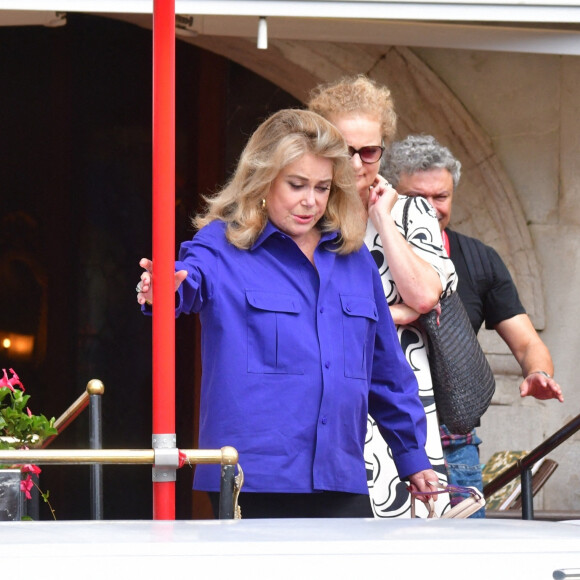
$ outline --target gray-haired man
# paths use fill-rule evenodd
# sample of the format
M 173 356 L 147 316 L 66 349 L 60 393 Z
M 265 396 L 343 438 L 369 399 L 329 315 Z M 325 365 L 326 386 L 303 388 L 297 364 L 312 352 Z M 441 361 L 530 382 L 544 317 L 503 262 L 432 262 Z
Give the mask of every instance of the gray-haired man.
M 495 250 L 476 239 L 452 231 L 448 227 L 451 216 L 453 196 L 460 179 L 461 165 L 448 148 L 441 146 L 434 137 L 426 135 L 413 135 L 393 144 L 385 159 L 382 173 L 400 195 L 424 197 L 432 204 L 437 214 L 445 247 L 454 264 L 459 277 L 458 290 L 476 334 L 485 321 L 486 328 L 496 330 L 512 351 L 522 370 L 523 381 L 520 386 L 520 395 L 544 399 L 554 398 L 563 401 L 562 389 L 553 378 L 553 363 L 549 351 L 536 332 L 520 301 L 516 287 L 505 265 Z M 453 434 L 441 424 L 441 436 L 448 472 L 449 484 L 475 486 L 483 490 L 478 448 L 481 441 L 474 430 L 466 435 Z M 483 509 L 470 517 L 485 517 Z

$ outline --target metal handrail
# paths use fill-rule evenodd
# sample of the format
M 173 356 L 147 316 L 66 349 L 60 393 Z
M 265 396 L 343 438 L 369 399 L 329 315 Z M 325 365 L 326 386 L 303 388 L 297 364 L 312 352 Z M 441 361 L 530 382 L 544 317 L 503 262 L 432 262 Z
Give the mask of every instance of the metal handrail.
M 89 404 L 90 397 L 89 392 L 89 387 L 95 380 L 89 382 L 86 389 L 69 407 L 54 423 L 54 427 L 57 429 L 58 433 L 40 441 L 35 447 L 45 448 L 75 420 Z
M 32 447 L 44 449 L 49 445 L 89 406 L 89 443 L 91 449 L 102 449 L 102 441 L 101 397 L 104 393 L 104 385 L 99 379 L 93 379 L 88 382 L 85 391 L 53 422 L 57 433 L 38 442 Z M 90 466 L 91 474 L 90 486 L 91 492 L 91 517 L 95 520 L 103 519 L 103 477 L 101 464 L 94 464 Z
M 101 463 L 102 464 L 155 464 L 156 449 L 100 449 L 50 450 L 42 449 L 12 450 L 0 450 L 0 463 L 13 464 L 54 464 L 80 465 Z M 238 454 L 235 448 L 227 446 L 216 450 L 197 449 L 179 450 L 186 463 L 193 464 L 205 463 L 210 464 L 235 465 L 238 463 Z
M 158 463 L 165 467 L 172 460 L 167 454 L 168 449 L 158 449 L 122 450 L 108 449 L 48 450 L 44 449 L 12 450 L 0 450 L 0 463 L 13 464 L 29 464 L 76 465 L 129 464 L 133 465 L 144 464 L 151 464 L 155 467 Z M 236 489 L 235 467 L 239 467 L 237 450 L 229 445 L 218 450 L 214 449 L 209 450 L 203 449 L 175 450 L 177 463 L 172 467 L 177 468 L 187 464 L 221 464 L 219 519 L 233 519 L 236 515 L 234 496 Z M 169 450 L 172 457 L 174 450 Z
M 557 431 L 551 436 L 522 458 L 518 460 L 512 465 L 501 473 L 484 487 L 484 496 L 487 498 L 520 475 L 521 477 L 522 515 L 522 519 L 527 520 L 533 519 L 532 467 L 536 462 L 545 457 L 553 450 L 568 439 L 580 429 L 580 415 L 577 416 Z
M 240 481 L 243 481 L 242 470 L 238 463 L 238 451 L 230 446 L 209 450 L 180 450 L 172 446 L 138 450 L 102 450 L 101 396 L 104 392 L 104 385 L 99 379 L 93 379 L 87 383 L 86 389 L 54 423 L 57 434 L 40 441 L 30 449 L 20 449 L 0 450 L 0 463 L 15 464 L 91 465 L 91 511 L 92 519 L 103 519 L 102 464 L 152 464 L 154 473 L 158 469 L 160 478 L 170 476 L 167 470 L 174 471 L 186 464 L 221 464 L 219 519 L 230 519 L 236 517 L 236 504 L 233 494 L 241 488 L 235 475 L 236 465 L 240 473 Z M 62 450 L 47 450 L 46 447 L 69 425 L 82 413 L 88 405 L 90 413 L 89 429 L 90 449 Z

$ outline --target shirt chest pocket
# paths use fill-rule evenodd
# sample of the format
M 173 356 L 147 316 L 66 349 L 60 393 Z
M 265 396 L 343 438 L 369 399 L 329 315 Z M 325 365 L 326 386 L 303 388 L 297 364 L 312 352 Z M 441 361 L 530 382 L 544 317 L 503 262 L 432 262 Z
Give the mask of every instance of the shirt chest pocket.
M 246 290 L 247 312 L 248 350 L 248 373 L 305 374 L 301 363 L 303 358 L 296 324 L 301 308 L 299 297 L 293 295 L 269 292 Z
M 343 336 L 345 371 L 345 376 L 350 378 L 367 379 L 367 351 L 369 347 L 369 341 L 374 341 L 374 326 L 378 319 L 378 312 L 374 300 L 369 298 L 350 295 L 340 295 L 343 314 Z

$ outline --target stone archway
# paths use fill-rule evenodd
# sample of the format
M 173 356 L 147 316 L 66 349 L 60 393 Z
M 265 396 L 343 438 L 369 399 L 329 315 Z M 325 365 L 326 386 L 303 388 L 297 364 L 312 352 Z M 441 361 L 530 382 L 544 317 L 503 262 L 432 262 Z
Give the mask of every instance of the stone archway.
M 329 81 L 341 76 L 363 72 L 373 78 L 388 85 L 394 96 L 399 118 L 399 138 L 411 133 L 430 133 L 451 149 L 463 164 L 462 181 L 454 204 L 453 227 L 459 231 L 472 235 L 495 247 L 505 260 L 516 282 L 523 302 L 537 329 L 544 328 L 543 291 L 533 244 L 519 200 L 487 136 L 458 99 L 434 72 L 408 48 L 399 47 L 279 40 L 271 40 L 267 51 L 257 50 L 254 42 L 243 38 L 199 36 L 186 41 L 228 58 L 262 76 L 303 102 L 316 84 Z

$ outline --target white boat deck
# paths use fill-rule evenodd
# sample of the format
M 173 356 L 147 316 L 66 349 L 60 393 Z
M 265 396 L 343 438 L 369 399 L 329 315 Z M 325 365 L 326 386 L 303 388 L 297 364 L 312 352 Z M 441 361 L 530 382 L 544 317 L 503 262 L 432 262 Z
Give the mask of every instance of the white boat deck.
M 0 566 L 3 578 L 17 578 L 26 571 L 46 580 L 75 578 L 102 579 L 110 575 L 127 578 L 185 577 L 190 578 L 274 579 L 349 578 L 356 580 L 370 575 L 388 579 L 438 578 L 469 580 L 538 579 L 565 578 L 556 571 L 566 570 L 571 578 L 580 578 L 580 521 L 565 522 L 484 520 L 368 519 L 189 521 L 106 521 L 0 522 Z

